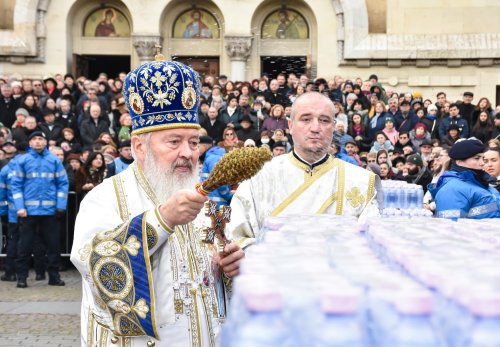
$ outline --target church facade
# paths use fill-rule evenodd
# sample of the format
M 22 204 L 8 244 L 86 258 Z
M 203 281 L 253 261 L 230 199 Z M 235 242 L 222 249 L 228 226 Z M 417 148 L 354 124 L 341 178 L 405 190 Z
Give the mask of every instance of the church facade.
M 144 61 L 151 60 L 158 49 L 168 58 L 187 62 L 202 74 L 226 75 L 232 80 L 250 80 L 267 73 L 272 76 L 282 71 L 305 73 L 312 79 L 319 77 L 329 79 L 337 75 L 352 79 L 365 78 L 375 72 L 384 86 L 398 91 L 419 90 L 427 96 L 434 96 L 440 90 L 448 91 L 450 99 L 460 98 L 464 89 L 489 98 L 493 103 L 500 104 L 500 2 L 488 0 L 427 1 L 375 0 L 191 0 L 3 0 L 0 6 L 0 76 L 39 77 L 68 72 L 93 78 L 103 70 L 112 76 L 120 71 L 127 71 Z

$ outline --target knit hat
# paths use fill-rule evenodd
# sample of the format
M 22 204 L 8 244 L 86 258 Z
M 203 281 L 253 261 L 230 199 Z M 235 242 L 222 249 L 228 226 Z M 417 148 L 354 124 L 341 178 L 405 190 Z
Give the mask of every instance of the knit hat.
M 394 123 L 393 124 L 395 123 L 395 119 L 391 116 L 386 116 L 385 119 L 385 123 L 390 122 Z
M 458 125 L 456 124 L 450 124 L 448 128 L 448 133 L 451 130 L 456 130 L 460 132 L 460 129 Z
M 414 130 L 415 130 L 420 127 L 424 128 L 424 131 L 427 131 L 427 127 L 424 123 L 420 122 L 419 122 L 415 125 Z
M 244 143 L 244 147 L 248 147 L 250 146 L 255 147 L 256 145 L 254 140 L 252 139 L 247 139 Z
M 282 147 L 286 148 L 287 146 L 286 147 L 286 142 L 282 141 L 276 141 L 273 145 L 272 147 L 273 149 L 277 147 Z
M 199 144 L 213 144 L 213 140 L 212 137 L 208 136 L 200 136 L 199 140 L 200 140 Z
M 423 98 L 422 92 L 418 91 L 414 91 L 412 94 L 413 98 Z
M 15 113 L 16 117 L 18 115 L 24 115 L 22 116 L 27 117 L 29 116 L 29 112 L 24 108 L 18 108 Z
M 420 155 L 418 154 L 412 154 L 406 158 L 406 162 L 408 163 L 412 163 L 416 165 L 416 166 L 423 167 L 423 161 Z
M 472 157 L 480 153 L 484 152 L 485 148 L 482 142 L 476 139 L 468 139 L 466 140 L 460 140 L 455 143 L 449 151 L 449 158 L 456 160 L 464 160 Z

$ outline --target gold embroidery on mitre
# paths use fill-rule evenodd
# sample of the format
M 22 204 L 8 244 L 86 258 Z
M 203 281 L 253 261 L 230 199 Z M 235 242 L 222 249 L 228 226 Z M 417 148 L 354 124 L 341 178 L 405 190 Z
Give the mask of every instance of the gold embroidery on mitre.
M 192 88 L 193 82 L 191 81 L 187 81 L 184 90 L 182 94 L 182 104 L 186 110 L 187 108 L 188 110 L 193 108 L 196 102 L 196 93 L 194 89 Z
M 347 200 L 353 208 L 357 208 L 358 207 L 364 203 L 365 199 L 361 193 L 359 188 L 358 187 L 354 187 L 349 191 L 345 195 Z
M 135 93 L 130 93 L 129 98 L 129 104 L 136 114 L 142 114 L 144 110 L 144 103 L 140 95 L 134 92 Z

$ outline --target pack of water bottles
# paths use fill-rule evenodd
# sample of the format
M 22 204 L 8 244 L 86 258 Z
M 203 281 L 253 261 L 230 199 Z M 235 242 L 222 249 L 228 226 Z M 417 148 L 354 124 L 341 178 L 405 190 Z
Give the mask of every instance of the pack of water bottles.
M 424 194 L 423 189 L 420 185 L 407 183 L 405 181 L 389 180 L 382 181 L 383 195 L 383 208 L 381 213 L 382 217 L 390 217 L 390 218 L 403 216 L 408 217 L 432 217 L 432 212 L 423 208 L 423 198 Z
M 456 223 L 446 220 L 415 218 L 409 226 L 407 220 L 374 219 L 368 224 L 360 224 L 354 219 L 329 216 L 303 216 L 269 217 L 259 234 L 255 245 L 248 248 L 241 269 L 241 275 L 234 280 L 228 318 L 221 335 L 221 347 L 271 347 L 280 346 L 343 347 L 380 346 L 459 347 L 500 347 L 500 230 L 494 221 L 463 221 Z

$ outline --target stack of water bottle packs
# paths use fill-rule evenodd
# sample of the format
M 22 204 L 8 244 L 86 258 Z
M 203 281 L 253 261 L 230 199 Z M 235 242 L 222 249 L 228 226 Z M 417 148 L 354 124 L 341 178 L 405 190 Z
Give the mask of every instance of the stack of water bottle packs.
M 423 200 L 424 194 L 422 186 L 415 184 L 411 184 L 404 181 L 390 180 L 381 181 L 384 193 L 383 202 L 382 217 L 397 217 L 401 216 L 410 217 L 432 217 L 432 212 L 423 208 Z
M 359 347 L 363 346 L 386 347 L 500 347 L 500 228 L 495 220 L 465 220 L 457 222 L 441 219 L 415 217 L 410 226 L 407 218 L 395 219 L 374 219 L 365 224 L 343 217 L 302 215 L 268 218 L 255 244 L 249 248 L 241 268 L 241 275 L 235 279 L 229 313 L 221 338 L 221 347 Z

